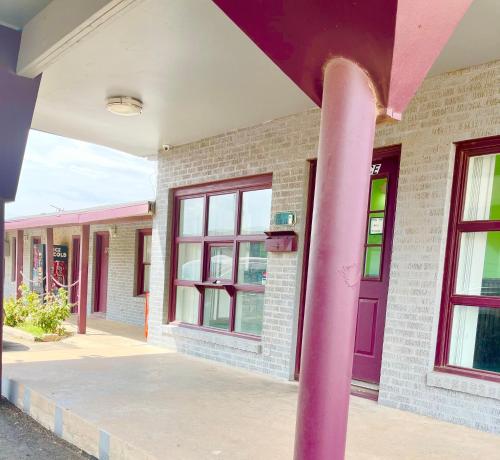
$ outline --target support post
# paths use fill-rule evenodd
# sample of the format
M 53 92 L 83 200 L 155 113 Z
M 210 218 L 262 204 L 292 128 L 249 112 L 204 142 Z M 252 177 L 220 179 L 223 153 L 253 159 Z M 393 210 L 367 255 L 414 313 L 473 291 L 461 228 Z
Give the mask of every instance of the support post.
M 46 275 L 45 290 L 47 294 L 51 293 L 53 291 L 54 285 L 52 278 L 53 274 L 53 228 L 49 227 L 46 230 Z
M 80 259 L 78 291 L 78 334 L 86 334 L 87 305 L 88 275 L 89 249 L 89 245 L 90 229 L 89 225 L 82 225 L 81 230 Z
M 0 199 L 0 266 L 0 395 L 1 397 L 2 383 L 2 375 L 3 352 L 3 300 L 4 278 L 4 243 L 5 231 L 4 216 L 5 206 L 4 201 Z
M 344 59 L 333 59 L 325 67 L 314 207 L 305 312 L 301 369 L 295 444 L 295 460 L 340 460 L 344 459 L 358 302 L 362 265 L 371 164 L 376 116 L 376 101 L 368 76 L 356 64 Z
M 22 273 L 24 269 L 23 267 L 24 259 L 24 230 L 17 230 L 16 241 L 16 260 L 15 264 L 16 270 L 15 278 L 16 288 L 16 297 L 19 298 L 21 297 L 20 287 L 23 282 L 23 277 Z

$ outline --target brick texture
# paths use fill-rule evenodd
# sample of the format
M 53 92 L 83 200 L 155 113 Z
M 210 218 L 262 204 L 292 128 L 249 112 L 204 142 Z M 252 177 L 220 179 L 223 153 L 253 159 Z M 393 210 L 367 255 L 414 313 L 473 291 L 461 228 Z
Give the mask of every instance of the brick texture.
M 153 243 L 150 342 L 175 348 L 184 352 L 283 378 L 292 378 L 294 366 L 308 174 L 307 160 L 316 156 L 319 127 L 320 110 L 313 110 L 256 126 L 234 131 L 179 147 L 159 155 L 156 213 L 153 225 Z M 454 155 L 454 141 L 500 134 L 499 95 L 500 62 L 495 62 L 427 79 L 416 95 L 401 122 L 387 122 L 377 126 L 376 147 L 402 143 L 401 164 L 380 390 L 380 403 L 491 431 L 500 431 L 500 403 L 497 384 L 490 385 L 460 377 L 437 378 L 432 372 L 439 313 Z M 261 347 L 247 347 L 232 337 L 221 339 L 202 331 L 183 332 L 179 327 L 165 325 L 169 294 L 172 188 L 269 172 L 273 173 L 273 196 L 272 211 L 296 211 L 300 250 L 295 253 L 269 255 Z

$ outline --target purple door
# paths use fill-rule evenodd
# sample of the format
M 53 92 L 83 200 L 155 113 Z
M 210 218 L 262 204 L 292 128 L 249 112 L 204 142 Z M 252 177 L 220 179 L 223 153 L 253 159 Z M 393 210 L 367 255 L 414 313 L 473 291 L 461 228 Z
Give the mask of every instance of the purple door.
M 400 146 L 375 150 L 372 163 L 370 195 L 368 208 L 364 259 L 362 265 L 362 272 L 355 344 L 353 368 L 353 379 L 377 384 L 380 379 L 381 362 L 389 280 L 397 186 L 399 167 Z M 297 355 L 295 377 L 299 378 L 302 335 L 306 288 L 311 224 L 314 197 L 315 163 L 312 163 L 306 228 L 302 287 L 298 328 Z
M 380 375 L 390 270 L 393 237 L 394 217 L 399 166 L 399 156 L 377 157 L 375 152 L 371 173 L 371 183 L 369 201 L 367 213 L 366 236 L 362 276 L 359 301 L 353 367 L 353 379 L 374 383 L 379 383 Z
M 106 312 L 107 300 L 108 262 L 109 244 L 109 232 L 100 232 L 95 234 L 95 279 L 94 302 L 94 307 L 92 311 L 102 313 Z
M 75 305 L 72 308 L 72 313 L 76 313 L 78 308 L 78 292 L 79 288 L 78 283 L 75 283 L 79 280 L 80 262 L 80 236 L 73 236 L 72 240 L 71 271 L 72 276 L 71 277 L 70 302 Z

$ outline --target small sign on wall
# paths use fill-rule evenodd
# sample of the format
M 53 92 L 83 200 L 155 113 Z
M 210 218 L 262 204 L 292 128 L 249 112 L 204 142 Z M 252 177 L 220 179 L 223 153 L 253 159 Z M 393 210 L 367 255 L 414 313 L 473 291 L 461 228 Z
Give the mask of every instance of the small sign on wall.
M 370 174 L 372 175 L 376 175 L 379 174 L 382 165 L 381 163 L 371 164 L 371 170 Z
M 286 225 L 288 226 L 295 225 L 296 221 L 296 213 L 291 211 L 288 211 L 284 212 L 279 212 L 275 213 L 274 218 L 274 224 L 277 225 Z
M 370 220 L 369 231 L 370 235 L 379 235 L 383 234 L 384 217 L 371 217 Z

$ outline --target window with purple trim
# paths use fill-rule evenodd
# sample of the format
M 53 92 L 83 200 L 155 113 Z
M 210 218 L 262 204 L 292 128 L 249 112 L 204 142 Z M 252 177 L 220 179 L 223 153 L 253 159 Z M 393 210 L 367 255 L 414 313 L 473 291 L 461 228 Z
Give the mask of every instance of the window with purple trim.
M 151 248 L 151 239 L 152 229 L 143 229 L 138 231 L 138 243 L 137 266 L 137 295 L 142 295 L 149 293 L 150 285 Z
M 175 211 L 172 280 L 172 292 L 169 319 L 187 325 L 202 327 L 217 331 L 257 337 L 261 335 L 267 264 L 267 254 L 264 243 L 265 237 L 264 231 L 268 230 L 271 218 L 271 175 L 267 175 L 180 190 L 175 191 Z
M 486 379 L 500 380 L 500 138 L 458 144 L 451 210 L 446 272 L 436 364 L 445 370 Z

